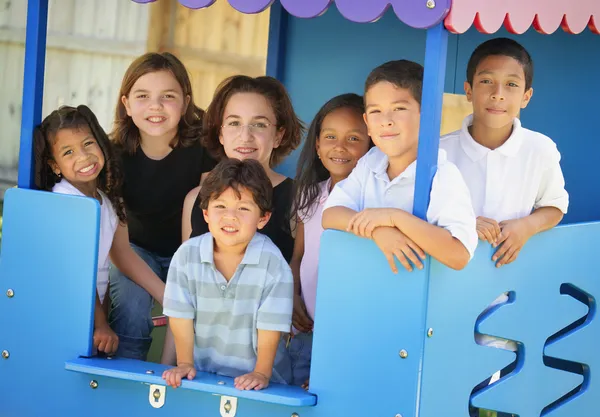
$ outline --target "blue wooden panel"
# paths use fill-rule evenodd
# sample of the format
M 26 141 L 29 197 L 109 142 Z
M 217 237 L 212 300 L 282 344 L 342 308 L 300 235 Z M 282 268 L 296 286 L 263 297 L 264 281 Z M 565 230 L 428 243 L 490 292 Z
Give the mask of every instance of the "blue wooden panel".
M 600 67 L 600 37 L 588 31 L 576 36 L 570 35 L 559 30 L 550 36 L 540 34 L 532 29 L 523 35 L 517 36 L 509 34 L 504 30 L 492 35 L 485 35 L 473 30 L 459 36 L 455 88 L 456 93 L 464 93 L 463 84 L 466 78 L 466 66 L 470 55 L 478 44 L 493 37 L 505 36 L 515 39 L 528 49 L 534 61 L 534 95 L 528 107 L 521 113 L 524 127 L 544 133 L 555 141 L 562 156 L 561 165 L 565 175 L 567 189 L 570 195 L 570 207 L 562 223 L 569 223 L 600 220 L 600 189 L 596 184 L 597 173 L 596 168 L 600 163 L 600 142 L 598 138 L 598 114 L 596 99 L 600 94 L 600 85 L 597 74 Z
M 199 372 L 192 381 L 184 379 L 180 388 L 213 394 L 232 396 L 270 403 L 297 407 L 312 406 L 316 404 L 316 397 L 299 387 L 274 384 L 264 390 L 258 391 L 240 391 L 235 388 L 233 378 L 225 377 L 214 374 Z M 77 358 L 66 362 L 65 369 L 91 375 L 104 376 L 131 381 L 142 382 L 152 384 L 165 385 L 162 375 L 165 370 L 172 367 L 130 359 L 116 358 L 109 359 L 99 358 Z
M 400 272 L 396 275 L 392 273 L 382 253 L 372 241 L 337 231 L 325 231 L 322 237 L 319 271 L 319 277 L 310 387 L 318 395 L 318 405 L 314 411 L 320 416 L 415 416 L 421 351 L 423 341 L 422 324 L 424 320 L 423 288 L 426 281 L 425 271 L 406 272 L 400 265 Z M 409 356 L 403 360 L 398 354 L 404 348 Z
M 354 92 L 362 95 L 366 77 L 372 69 L 386 61 L 407 58 L 423 64 L 424 60 L 426 34 L 424 30 L 413 29 L 399 22 L 393 11 L 389 10 L 381 19 L 374 23 L 364 24 L 347 21 L 340 14 L 333 4 L 322 16 L 314 19 L 289 19 L 288 24 L 285 67 L 283 79 L 292 99 L 296 112 L 305 123 L 309 124 L 320 107 L 331 98 L 341 93 Z M 454 72 L 457 43 L 455 36 L 451 36 L 449 41 L 448 66 L 446 85 L 452 88 L 455 78 Z M 299 149 L 278 166 L 278 171 L 290 176 L 295 176 L 296 165 Z
M 48 6 L 49 0 L 28 0 L 24 72 L 20 145 L 18 183 L 20 188 L 32 188 L 34 184 L 33 128 L 41 121 L 45 61 Z
M 2 395 L 2 414 L 11 416 L 42 415 L 42 399 L 61 398 L 67 388 L 62 385 L 60 375 L 64 373 L 64 358 L 91 354 L 92 311 L 95 299 L 95 280 L 98 245 L 99 204 L 93 199 L 22 189 L 9 189 L 5 194 L 2 251 L 0 266 L 0 349 L 9 351 L 10 359 L 0 361 L 0 391 Z M 11 299 L 5 295 L 9 288 L 15 292 Z M 34 392 L 36 401 L 30 401 Z
M 280 2 L 274 2 L 270 9 L 270 13 L 268 47 L 266 70 L 267 75 L 274 77 L 283 82 L 285 60 L 287 40 L 287 28 L 289 16 L 287 12 L 282 6 Z
M 600 255 L 600 250 L 595 242 L 600 231 L 600 223 L 561 227 L 534 237 L 529 241 L 516 262 L 500 269 L 495 268 L 491 258 L 493 250 L 488 244 L 480 244 L 475 257 L 463 272 L 451 271 L 432 260 L 427 328 L 433 328 L 433 336 L 426 341 L 423 380 L 422 416 L 432 417 L 440 415 L 466 416 L 472 388 L 515 359 L 515 353 L 477 345 L 474 341 L 475 329 L 482 333 L 517 341 L 519 346 L 517 371 L 474 396 L 473 403 L 477 407 L 514 413 L 522 417 L 538 417 L 543 409 L 585 381 L 581 375 L 544 366 L 544 355 L 589 365 L 598 364 L 597 346 L 600 340 L 597 321 L 590 316 L 586 324 L 548 346 L 548 338 L 586 315 L 589 307 L 569 296 L 561 294 L 561 284 L 569 283 L 592 295 L 600 294 L 595 263 Z M 587 376 L 581 396 L 558 406 L 552 416 L 589 416 L 597 414 L 597 388 Z M 497 296 L 509 291 L 514 293 L 512 302 L 496 309 L 481 320 L 476 319 Z

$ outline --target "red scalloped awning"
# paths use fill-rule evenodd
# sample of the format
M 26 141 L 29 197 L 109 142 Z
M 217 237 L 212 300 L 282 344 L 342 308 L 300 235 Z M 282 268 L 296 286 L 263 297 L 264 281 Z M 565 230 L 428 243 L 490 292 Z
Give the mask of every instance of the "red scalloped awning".
M 568 33 L 577 34 L 589 27 L 592 32 L 600 35 L 600 0 L 454 0 L 451 9 L 445 20 L 445 26 L 453 33 L 465 33 L 473 24 L 482 33 L 493 33 L 497 31 L 504 25 L 509 32 L 516 34 L 524 33 L 533 25 L 537 31 L 546 34 L 550 34 L 554 32 L 560 27 Z

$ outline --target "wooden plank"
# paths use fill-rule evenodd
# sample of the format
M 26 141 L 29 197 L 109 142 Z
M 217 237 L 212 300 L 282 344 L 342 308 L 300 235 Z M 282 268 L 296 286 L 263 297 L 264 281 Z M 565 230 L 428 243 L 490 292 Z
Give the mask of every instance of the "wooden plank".
M 257 15 L 243 14 L 239 13 L 239 20 L 237 38 L 237 45 L 236 49 L 237 53 L 243 56 L 254 56 L 254 43 L 257 36 L 257 24 L 259 20 Z
M 191 10 L 177 3 L 175 14 L 175 26 L 173 30 L 173 46 L 187 45 L 188 43 L 187 39 L 188 35 L 188 25 L 190 17 Z
M 145 41 L 137 41 L 129 42 L 112 39 L 98 39 L 91 36 L 82 36 L 48 33 L 47 44 L 48 49 L 90 53 L 97 54 L 115 56 L 136 56 L 145 52 Z M 0 28 L 0 42 L 23 45 L 25 41 L 25 29 L 6 29 Z
M 11 10 L 10 10 L 13 6 L 12 1 L 10 0 L 0 0 L 0 27 L 4 27 L 9 26 L 11 14 Z
M 94 13 L 96 6 L 96 0 L 77 0 L 75 3 L 75 7 L 74 16 L 76 16 L 73 23 L 73 34 L 79 36 L 92 36 L 95 24 Z
M 206 36 L 203 40 L 203 49 L 210 51 L 221 52 L 225 52 L 223 48 L 223 33 L 225 29 L 225 16 L 229 13 L 231 13 L 231 7 L 228 2 L 222 1 L 217 1 L 212 7 L 204 11 L 211 14 L 207 16 L 208 22 L 207 26 L 209 29 Z
M 24 48 L 13 45 L 0 44 L 0 55 L 3 59 L 3 76 L 0 83 L 3 92 L 2 97 L 2 104 L 0 107 L 0 125 L 2 129 L 0 133 L 0 166 L 11 168 L 16 168 L 18 160 L 20 132 L 22 92 L 23 84 L 23 78 Z
M 254 57 L 259 57 L 265 59 L 265 67 L 266 65 L 266 61 L 268 45 L 269 30 L 270 12 L 270 8 L 257 15 L 257 22 L 255 32 L 253 48 L 252 49 Z
M 72 32 L 72 27 L 74 22 L 75 0 L 53 0 L 49 2 L 48 21 L 48 32 L 63 33 L 68 34 Z
M 95 5 L 95 9 L 92 36 L 99 39 L 114 39 L 116 38 L 118 3 L 123 1 L 117 0 L 96 0 Z
M 158 52 L 164 50 L 169 41 L 169 26 L 173 9 L 171 0 L 162 0 L 162 1 L 151 3 L 149 11 L 149 15 L 147 29 L 148 36 L 147 37 L 146 47 L 148 52 Z
M 252 57 L 242 57 L 236 54 L 188 48 L 172 48 L 170 51 L 180 58 L 187 66 L 194 67 L 200 67 L 204 66 L 208 63 L 212 63 L 234 68 L 247 75 L 256 76 L 263 74 L 265 65 L 264 59 Z

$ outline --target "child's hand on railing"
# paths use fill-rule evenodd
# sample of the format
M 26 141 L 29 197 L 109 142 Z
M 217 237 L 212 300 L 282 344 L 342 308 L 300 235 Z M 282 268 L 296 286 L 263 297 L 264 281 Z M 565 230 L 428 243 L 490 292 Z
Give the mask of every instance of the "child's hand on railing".
M 366 209 L 355 214 L 351 219 L 346 230 L 361 237 L 372 238 L 373 231 L 379 227 L 395 227 L 393 220 L 394 209 L 384 208 L 375 208 L 371 209 Z
M 394 258 L 397 258 L 407 271 L 411 272 L 413 268 L 410 263 L 409 260 L 419 269 L 423 268 L 422 261 L 426 256 L 423 250 L 410 239 L 395 227 L 379 227 L 373 231 L 373 239 L 386 258 L 393 272 L 397 274 L 398 270 Z
M 196 370 L 193 364 L 181 363 L 175 368 L 167 370 L 163 373 L 162 377 L 168 385 L 174 388 L 181 386 L 181 382 L 183 378 L 187 378 L 189 380 L 193 380 L 196 375 Z
M 109 355 L 115 353 L 118 347 L 119 341 L 118 337 L 108 324 L 102 324 L 94 328 L 93 340 L 94 348 Z
M 478 236 L 480 240 L 486 241 L 493 245 L 496 243 L 501 233 L 500 226 L 496 220 L 480 216 L 476 220 L 476 227 Z
M 526 217 L 520 219 L 504 221 L 499 223 L 501 230 L 501 234 L 497 240 L 495 247 L 500 246 L 492 257 L 492 261 L 496 262 L 496 266 L 499 267 L 509 264 L 516 260 L 522 248 L 529 239 L 534 233 L 530 227 Z
M 268 387 L 269 383 L 269 378 L 265 375 L 259 372 L 255 371 L 235 378 L 234 383 L 235 388 L 242 390 L 260 390 Z

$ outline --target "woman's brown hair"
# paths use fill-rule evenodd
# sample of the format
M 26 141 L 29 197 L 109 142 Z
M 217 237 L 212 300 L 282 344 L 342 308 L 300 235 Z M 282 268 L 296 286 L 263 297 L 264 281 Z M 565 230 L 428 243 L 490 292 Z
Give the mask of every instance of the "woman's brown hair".
M 184 97 L 189 97 L 189 103 L 179 123 L 178 133 L 170 144 L 172 148 L 180 146 L 187 147 L 199 140 L 202 130 L 202 119 L 204 112 L 194 104 L 191 82 L 187 70 L 181 61 L 171 53 L 147 53 L 137 58 L 129 67 L 124 75 L 119 93 L 115 114 L 114 128 L 110 135 L 113 142 L 126 152 L 133 155 L 140 143 L 140 133 L 132 118 L 128 116 L 125 106 L 122 101 L 123 96 L 128 97 L 133 86 L 140 77 L 149 73 L 161 71 L 169 71 L 181 86 Z
M 62 129 L 89 129 L 103 153 L 105 161 L 104 167 L 98 176 L 96 187 L 105 193 L 110 201 L 120 221 L 125 223 L 126 217 L 121 191 L 122 183 L 122 173 L 118 159 L 115 155 L 107 135 L 100 125 L 94 113 L 84 104 L 77 107 L 63 106 L 51 113 L 34 130 L 35 183 L 38 189 L 42 190 L 51 191 L 54 185 L 60 181 L 60 177 L 55 174 L 51 168 L 50 161 L 54 159 L 52 148 L 56 135 Z
M 262 76 L 254 78 L 248 76 L 236 75 L 226 79 L 217 87 L 213 99 L 204 116 L 202 134 L 202 143 L 216 159 L 220 160 L 226 157 L 223 146 L 219 139 L 225 109 L 230 98 L 237 93 L 254 93 L 259 94 L 266 98 L 270 104 L 276 117 L 276 127 L 284 132 L 280 145 L 271 152 L 270 166 L 275 166 L 300 144 L 301 138 L 304 128 L 300 120 L 295 113 L 290 99 L 285 88 L 277 79 L 267 76 Z

